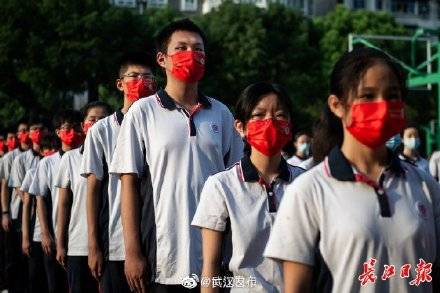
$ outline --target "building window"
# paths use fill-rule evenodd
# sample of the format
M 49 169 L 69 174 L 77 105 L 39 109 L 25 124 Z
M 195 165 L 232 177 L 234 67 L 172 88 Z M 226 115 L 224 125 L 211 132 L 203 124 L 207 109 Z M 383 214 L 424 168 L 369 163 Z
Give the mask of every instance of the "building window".
M 381 0 L 376 0 L 376 10 L 382 10 L 383 8 L 383 1 Z
M 363 0 L 353 0 L 353 8 L 356 9 L 361 9 L 365 8 L 365 1 Z
M 395 13 L 410 14 L 411 14 L 423 17 L 428 17 L 430 12 L 430 5 L 429 1 L 423 0 L 392 0 L 391 5 L 391 11 Z
M 197 0 L 181 0 L 182 11 L 197 11 Z

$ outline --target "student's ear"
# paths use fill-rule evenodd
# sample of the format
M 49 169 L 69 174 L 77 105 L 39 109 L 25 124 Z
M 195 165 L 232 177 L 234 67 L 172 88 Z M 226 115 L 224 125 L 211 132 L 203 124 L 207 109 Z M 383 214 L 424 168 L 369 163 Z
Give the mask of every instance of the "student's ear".
M 156 60 L 160 67 L 164 68 L 164 69 L 166 68 L 165 59 L 165 54 L 161 52 L 158 52 L 156 56 Z
M 330 95 L 327 101 L 329 108 L 333 114 L 337 116 L 338 118 L 342 119 L 344 115 L 345 111 L 344 105 L 342 103 L 339 98 L 335 95 Z
M 123 92 L 123 88 L 122 79 L 119 79 L 119 77 L 116 81 L 116 85 L 117 89 Z
M 58 129 L 55 129 L 55 133 L 59 138 L 60 136 L 60 129 L 56 128 Z
M 242 138 L 246 137 L 245 136 L 244 124 L 240 121 L 239 120 L 235 120 L 234 125 L 235 128 Z

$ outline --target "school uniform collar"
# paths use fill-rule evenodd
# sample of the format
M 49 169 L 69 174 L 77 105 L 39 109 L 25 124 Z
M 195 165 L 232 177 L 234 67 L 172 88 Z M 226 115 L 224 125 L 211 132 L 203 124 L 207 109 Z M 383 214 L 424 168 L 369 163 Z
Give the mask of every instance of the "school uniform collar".
M 340 181 L 356 181 L 356 177 L 352 166 L 342 152 L 339 147 L 334 147 L 330 152 L 327 158 L 328 168 L 331 176 L 336 179 Z M 397 176 L 404 174 L 404 170 L 402 166 L 398 157 L 390 152 L 391 156 L 392 155 L 390 163 L 386 169 L 386 170 L 391 172 Z
M 413 165 L 417 165 L 415 164 L 420 160 L 420 156 L 417 156 L 415 160 L 407 156 L 403 153 L 401 153 L 398 155 L 399 159 L 400 159 Z
M 177 107 L 176 103 L 168 94 L 164 89 L 161 89 L 156 93 L 158 101 L 162 107 L 171 110 L 177 109 Z M 198 101 L 202 106 L 204 108 L 209 108 L 211 107 L 211 103 L 208 98 L 208 97 L 203 94 L 200 92 L 198 92 Z
M 121 125 L 124 117 L 124 115 L 121 110 L 122 109 L 118 109 L 114 114 L 115 114 L 115 117 L 118 124 Z
M 84 144 L 80 146 L 80 150 L 79 151 L 81 155 L 83 154 L 84 150 Z
M 239 166 L 241 168 L 242 178 L 245 182 L 260 182 L 260 176 L 258 171 L 251 161 L 250 157 L 248 156 L 244 156 L 241 160 Z M 286 160 L 282 157 L 281 156 L 281 161 L 279 167 L 279 174 L 277 178 L 278 178 L 286 182 L 290 182 L 291 180 L 291 175 Z
M 37 152 L 31 147 L 30 149 L 34 157 L 41 156 L 39 152 Z
M 65 151 L 63 151 L 61 147 L 58 152 L 61 158 L 65 153 Z

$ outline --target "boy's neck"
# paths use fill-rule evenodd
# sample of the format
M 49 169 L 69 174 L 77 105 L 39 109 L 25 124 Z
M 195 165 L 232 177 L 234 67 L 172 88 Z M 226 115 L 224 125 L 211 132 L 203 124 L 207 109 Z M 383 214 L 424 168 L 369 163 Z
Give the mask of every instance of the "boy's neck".
M 165 90 L 170 97 L 176 102 L 181 105 L 186 106 L 193 106 L 197 105 L 198 101 L 198 82 L 189 84 L 179 81 L 174 80 L 167 83 Z

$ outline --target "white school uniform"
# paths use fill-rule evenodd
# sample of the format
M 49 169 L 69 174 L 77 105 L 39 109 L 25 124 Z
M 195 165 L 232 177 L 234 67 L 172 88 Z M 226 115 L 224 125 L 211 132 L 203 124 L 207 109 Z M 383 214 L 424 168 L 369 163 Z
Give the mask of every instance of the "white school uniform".
M 231 288 L 231 292 L 283 292 L 282 266 L 273 260 L 263 258 L 263 252 L 271 231 L 279 204 L 282 199 L 285 189 L 296 177 L 305 170 L 289 165 L 283 159 L 280 165 L 280 175 L 270 184 L 265 184 L 260 177 L 258 171 L 252 163 L 249 157 L 245 156 L 242 160 L 229 169 L 209 177 L 204 186 L 201 197 L 192 225 L 213 230 L 224 232 L 229 223 L 232 236 L 232 256 L 229 262 L 229 270 L 233 273 L 235 278 L 240 277 L 247 281 L 253 278 L 255 282 L 254 286 L 248 284 L 242 288 L 236 286 Z
M 122 112 L 118 110 L 111 115 L 96 122 L 89 130 L 84 145 L 84 150 L 80 170 L 80 174 L 86 178 L 89 174 L 94 174 L 99 181 L 100 179 L 102 186 L 102 191 L 99 210 L 99 221 L 98 225 L 99 231 L 99 240 L 101 244 L 101 248 L 105 258 L 111 261 L 121 261 L 125 260 L 125 254 L 120 209 L 120 182 L 118 176 L 108 173 L 108 169 L 115 149 L 117 139 L 124 116 Z
M 34 195 L 29 193 L 29 192 L 30 188 L 31 185 L 34 179 L 37 167 L 34 168 L 32 168 L 27 171 L 24 179 L 20 188 L 21 191 L 27 193 L 31 196 L 35 196 Z M 40 226 L 39 219 L 36 215 L 36 207 L 35 205 L 34 216 L 33 214 L 34 220 L 34 226 L 32 230 L 32 240 L 35 242 L 41 242 L 41 230 Z
M 55 186 L 59 188 L 66 188 L 72 191 L 72 198 L 70 216 L 70 220 L 68 228 L 68 246 L 67 256 L 88 256 L 87 214 L 86 211 L 87 179 L 81 176 L 79 171 L 82 159 L 83 147 L 66 152 L 63 156 L 60 162 L 59 172 L 55 181 Z
M 420 259 L 433 264 L 439 260 L 440 242 L 440 187 L 431 176 L 413 166 L 394 157 L 391 164 L 383 173 L 378 183 L 367 180 L 365 176 L 356 171 L 338 148 L 334 148 L 323 162 L 302 175 L 289 186 L 280 207 L 265 253 L 267 257 L 300 263 L 321 268 L 323 278 L 319 288 L 328 288 L 332 292 L 397 292 L 401 293 L 418 292 L 432 292 L 432 283 L 421 283 L 419 287 L 408 284 L 416 277 L 415 268 Z M 373 257 L 376 261 L 374 267 L 377 280 L 361 286 L 360 278 L 365 264 Z M 381 277 L 384 270 L 384 265 L 395 265 L 396 275 L 384 281 Z M 410 278 L 400 278 L 399 271 L 404 264 L 411 264 L 412 268 Z
M 191 114 L 175 103 L 163 89 L 155 95 L 141 99 L 133 104 L 125 116 L 110 169 L 110 173 L 119 174 L 133 173 L 142 178 L 147 173 L 151 174 L 152 197 L 147 197 L 144 202 L 150 202 L 154 207 L 150 213 L 144 213 L 142 208 L 142 219 L 152 217 L 153 227 L 142 231 L 142 240 L 149 248 L 145 250 L 152 274 L 151 281 L 163 284 L 181 284 L 182 279 L 193 274 L 201 274 L 201 237 L 199 229 L 190 225 L 198 204 L 201 190 L 208 176 L 224 170 L 242 157 L 243 141 L 233 127 L 234 118 L 226 106 L 214 99 L 199 94 L 199 109 Z

